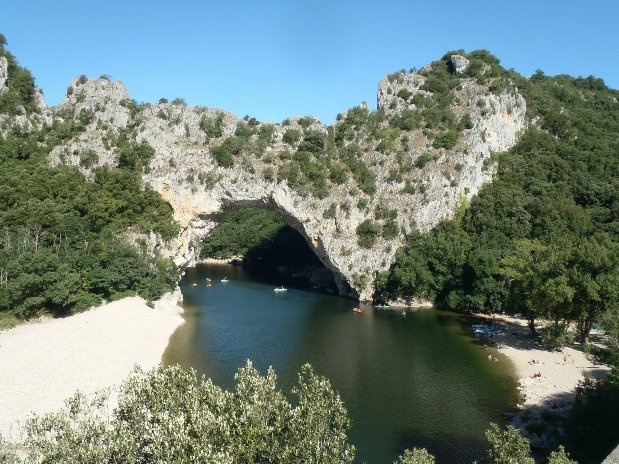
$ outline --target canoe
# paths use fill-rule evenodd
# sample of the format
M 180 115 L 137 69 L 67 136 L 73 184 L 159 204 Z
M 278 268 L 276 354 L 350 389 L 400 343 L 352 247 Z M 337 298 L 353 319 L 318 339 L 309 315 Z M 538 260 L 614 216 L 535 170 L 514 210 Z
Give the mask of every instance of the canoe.
M 363 314 L 364 312 L 365 311 L 359 308 L 353 308 L 352 311 L 358 314 Z
M 376 305 L 373 307 L 381 309 L 386 308 L 391 308 L 391 306 L 389 305 Z

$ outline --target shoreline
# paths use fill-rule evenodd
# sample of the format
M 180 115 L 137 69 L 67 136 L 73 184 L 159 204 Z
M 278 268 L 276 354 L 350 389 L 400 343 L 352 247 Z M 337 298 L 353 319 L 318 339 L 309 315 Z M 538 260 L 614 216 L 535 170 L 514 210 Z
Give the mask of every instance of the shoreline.
M 142 297 L 130 297 L 102 305 L 65 318 L 51 319 L 25 324 L 0 332 L 0 426 L 0 433 L 6 439 L 17 441 L 21 434 L 20 425 L 33 413 L 40 414 L 60 409 L 64 404 L 64 400 L 79 390 L 87 394 L 106 388 L 116 389 L 128 375 L 136 364 L 147 370 L 158 365 L 173 333 L 184 321 L 180 304 L 182 296 L 178 287 L 174 292 L 166 294 L 155 303 L 155 308 L 150 308 Z
M 549 351 L 538 345 L 535 339 L 529 335 L 530 332 L 525 319 L 496 314 L 492 315 L 475 314 L 474 316 L 498 323 L 502 327 L 503 331 L 491 338 L 484 337 L 482 340 L 495 343 L 488 350 L 495 350 L 505 356 L 513 366 L 517 381 L 517 390 L 521 393 L 517 406 L 518 410 L 513 416 L 512 425 L 528 436 L 533 446 L 542 447 L 551 440 L 554 432 L 551 427 L 538 434 L 529 430 L 536 428 L 527 426 L 543 422 L 544 411 L 551 411 L 555 414 L 562 415 L 569 413 L 575 398 L 577 384 L 586 377 L 604 378 L 610 370 L 608 366 L 594 363 L 578 344 L 564 347 L 561 351 Z

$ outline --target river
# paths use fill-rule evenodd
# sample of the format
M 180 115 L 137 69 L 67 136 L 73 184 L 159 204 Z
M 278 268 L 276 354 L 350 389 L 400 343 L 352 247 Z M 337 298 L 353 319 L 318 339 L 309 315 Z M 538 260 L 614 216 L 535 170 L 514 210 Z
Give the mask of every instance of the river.
M 406 447 L 424 447 L 437 457 L 439 463 L 469 463 L 480 457 L 485 448 L 484 432 L 491 421 L 503 424 L 502 413 L 515 409 L 516 395 L 514 374 L 507 359 L 498 354 L 499 362 L 488 362 L 488 353 L 472 333 L 470 318 L 452 313 L 426 309 L 408 312 L 380 310 L 365 305 L 365 314 L 359 315 L 350 310 L 357 304 L 349 299 L 292 288 L 280 294 L 273 292 L 279 277 L 229 265 L 200 265 L 188 271 L 180 283 L 183 292 L 186 323 L 175 332 L 164 355 L 164 363 L 175 363 L 194 368 L 208 376 L 219 385 L 230 389 L 234 384 L 234 374 L 249 357 L 263 374 L 270 364 L 277 373 L 280 388 L 289 392 L 303 363 L 311 363 L 318 373 L 329 378 L 345 403 L 352 421 L 350 440 L 358 450 L 356 462 L 392 463 Z M 209 289 L 205 283 L 206 276 L 212 277 L 213 285 Z M 226 283 L 219 281 L 225 277 L 230 280 Z

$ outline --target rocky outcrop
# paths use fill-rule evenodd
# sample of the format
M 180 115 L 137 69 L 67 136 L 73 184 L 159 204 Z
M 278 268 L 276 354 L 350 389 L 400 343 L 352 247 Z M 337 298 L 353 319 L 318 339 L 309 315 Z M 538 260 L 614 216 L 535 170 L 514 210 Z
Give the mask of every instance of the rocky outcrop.
M 494 175 L 490 155 L 508 149 L 515 144 L 518 133 L 526 126 L 524 98 L 513 88 L 497 94 L 465 77 L 454 91 L 454 103 L 451 109 L 457 118 L 469 117 L 470 121 L 453 148 L 436 148 L 431 131 L 423 128 L 403 131 L 394 141 L 396 149 L 386 149 L 363 128 L 344 144 L 357 144 L 360 160 L 372 170 L 377 180 L 376 192 L 369 196 L 361 192 L 349 174 L 346 182 L 330 184 L 326 198 L 318 198 L 302 187 L 290 185 L 276 173 L 296 146 L 283 142 L 286 131 L 293 128 L 303 133 L 312 130 L 327 134 L 328 128 L 314 118 L 291 118 L 285 125 L 256 123 L 258 129 L 265 128 L 272 132 L 266 144 L 238 155 L 233 167 L 222 167 L 214 162 L 213 149 L 245 123 L 229 112 L 217 109 L 166 103 L 137 106 L 121 82 L 112 82 L 105 78 L 87 79 L 82 77 L 71 81 L 66 99 L 57 107 L 48 109 L 47 118 L 67 117 L 68 111 L 76 117 L 85 109 L 95 114 L 87 129 L 72 141 L 53 149 L 51 162 L 79 164 L 79 152 L 93 149 L 98 155 L 97 165 L 116 164 L 116 153 L 111 140 L 122 130 L 139 142 L 148 142 L 156 151 L 143 176 L 170 204 L 181 227 L 179 236 L 165 244 L 157 236 L 143 237 L 150 247 L 170 256 L 182 267 L 196 264 L 200 242 L 217 223 L 217 214 L 226 207 L 258 206 L 279 212 L 289 225 L 299 231 L 322 262 L 332 273 L 341 294 L 364 300 L 372 298 L 376 273 L 387 270 L 394 260 L 397 249 L 404 243 L 405 235 L 416 229 L 426 231 L 443 219 L 450 217 L 461 203 L 472 197 Z M 423 75 L 400 72 L 386 77 L 378 86 L 378 108 L 385 116 L 380 124 L 387 132 L 391 119 L 405 109 L 416 110 L 412 96 L 419 94 L 430 97 L 430 93 L 421 89 L 426 79 Z M 368 219 L 380 224 L 385 222 L 379 211 L 395 211 L 399 234 L 378 240 L 370 249 L 359 246 L 356 231 L 359 224 Z M 220 132 L 208 135 L 204 122 L 218 121 Z M 456 72 L 461 72 L 467 65 L 456 56 L 454 63 Z M 250 140 L 252 148 L 261 145 L 255 134 Z
M 411 95 L 420 94 L 428 97 L 430 93 L 419 89 L 424 84 L 426 79 L 422 75 L 400 72 L 391 74 L 379 82 L 377 93 L 377 109 L 387 111 L 398 112 L 404 109 L 416 109 L 416 105 L 412 102 L 410 98 L 402 98 L 402 91 L 409 93 Z
M 456 74 L 460 74 L 464 73 L 467 69 L 470 63 L 468 59 L 462 55 L 454 54 L 449 57 L 450 66 Z
M 8 90 L 8 61 L 4 56 L 0 56 L 0 94 L 1 94 Z

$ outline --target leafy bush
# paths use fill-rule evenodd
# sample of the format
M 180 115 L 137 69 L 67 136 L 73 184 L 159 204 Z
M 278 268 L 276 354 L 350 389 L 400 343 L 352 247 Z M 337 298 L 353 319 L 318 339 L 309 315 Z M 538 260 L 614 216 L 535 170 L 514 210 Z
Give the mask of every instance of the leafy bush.
M 123 394 L 109 421 L 106 407 L 108 394 L 100 394 L 91 399 L 79 393 L 68 400 L 65 407 L 59 411 L 30 419 L 26 426 L 25 448 L 28 462 L 77 462 L 84 464 L 107 462 L 210 462 L 215 463 L 250 462 L 316 462 L 351 463 L 356 451 L 346 440 L 350 423 L 343 403 L 328 380 L 317 375 L 310 365 L 303 366 L 296 385 L 292 390 L 294 404 L 287 399 L 287 395 L 277 389 L 275 372 L 271 369 L 262 377 L 249 361 L 236 375 L 236 387 L 231 391 L 224 391 L 192 370 L 185 372 L 179 366 L 159 367 L 147 372 L 136 368 L 122 386 Z
M 302 134 L 300 133 L 302 132 L 297 129 L 291 128 L 293 129 L 289 129 L 284 133 L 283 137 L 283 141 L 291 146 L 296 144 L 301 138 Z
M 549 350 L 558 351 L 563 347 L 574 342 L 575 336 L 565 324 L 550 324 L 540 329 L 540 340 Z
M 423 153 L 417 158 L 413 164 L 414 164 L 414 166 L 420 169 L 423 169 L 427 164 L 429 162 L 432 160 L 432 156 L 428 153 Z
M 326 219 L 334 219 L 336 216 L 336 205 L 337 204 L 333 203 L 323 212 L 323 217 Z
M 226 138 L 221 144 L 211 148 L 211 153 L 219 166 L 226 167 L 232 167 L 234 164 L 234 157 L 241 154 L 245 146 L 246 141 L 242 137 L 236 136 Z
M 460 123 L 461 128 L 467 129 L 468 130 L 473 129 L 474 125 L 471 118 L 469 113 L 467 113 L 461 118 Z
M 329 169 L 329 180 L 335 184 L 340 185 L 344 184 L 348 180 L 348 176 L 347 171 L 344 167 L 339 164 L 332 164 Z
M 616 364 L 604 381 L 598 381 L 588 378 L 581 381 L 576 390 L 576 399 L 574 405 L 566 422 L 566 443 L 569 451 L 579 462 L 588 464 L 598 463 L 604 460 L 616 446 L 619 440 L 619 416 L 615 413 L 619 408 L 619 370 Z
M 306 116 L 307 117 L 303 117 L 298 120 L 298 124 L 305 129 L 306 129 L 315 122 L 314 118 Z
M 98 163 L 99 159 L 97 152 L 91 149 L 80 151 L 79 156 L 79 165 L 85 168 L 89 168 Z
M 390 219 L 384 224 L 382 229 L 383 237 L 390 239 L 397 237 L 399 234 L 399 227 L 396 221 L 392 219 Z
M 397 96 L 405 101 L 409 101 L 408 100 L 413 94 L 411 91 L 405 88 L 403 88 L 398 92 Z
M 425 449 L 413 448 L 413 450 L 405 450 L 403 454 L 399 456 L 398 460 L 393 464 L 435 464 L 435 458 L 430 454 Z
M 132 142 L 127 142 L 122 144 L 118 151 L 117 163 L 119 168 L 122 168 L 141 171 L 140 170 L 148 165 L 155 153 L 155 149 L 145 142 L 138 143 Z
M 303 140 L 299 146 L 299 151 L 306 151 L 312 153 L 319 153 L 325 150 L 326 145 L 326 141 L 325 134 L 319 131 L 313 130 L 307 130 L 304 135 Z
M 421 119 L 420 115 L 418 111 L 409 109 L 405 109 L 397 115 L 394 115 L 390 122 L 391 127 L 397 128 L 408 131 L 413 130 L 419 127 Z
M 8 89 L 0 95 L 0 113 L 15 115 L 21 113 L 21 107 L 28 113 L 39 112 L 34 98 L 35 90 L 34 78 L 28 69 L 21 67 L 13 55 L 0 46 L 0 56 L 4 56 L 7 60 L 8 68 Z
M 452 130 L 448 130 L 436 136 L 434 142 L 433 146 L 436 148 L 440 148 L 449 149 L 454 148 L 458 140 L 459 136 L 458 132 Z
M 527 439 L 519 434 L 515 427 L 509 426 L 502 431 L 497 424 L 492 423 L 489 430 L 486 433 L 486 437 L 490 445 L 486 458 L 481 462 L 485 464 L 535 464 L 535 460 L 531 456 L 530 445 Z
M 380 234 L 380 227 L 369 219 L 367 219 L 357 226 L 356 231 L 357 237 L 357 241 L 358 245 L 364 248 L 371 248 L 375 243 Z
M 217 138 L 223 136 L 223 120 L 224 118 L 223 113 L 219 113 L 216 117 L 207 117 L 205 114 L 201 117 L 199 125 L 200 129 L 206 134 L 207 138 Z

